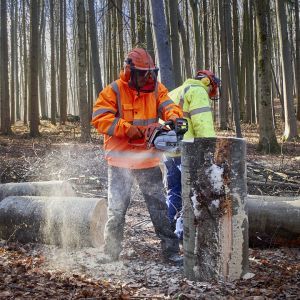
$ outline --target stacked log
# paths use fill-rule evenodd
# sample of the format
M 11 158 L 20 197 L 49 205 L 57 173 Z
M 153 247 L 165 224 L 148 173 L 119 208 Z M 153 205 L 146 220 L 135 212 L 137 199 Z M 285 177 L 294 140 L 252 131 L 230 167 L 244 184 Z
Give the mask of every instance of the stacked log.
M 84 247 L 98 247 L 102 245 L 104 240 L 104 226 L 107 220 L 106 203 L 106 199 L 102 199 L 74 197 L 52 197 L 30 196 L 10 196 L 0 201 L 0 238 L 7 240 L 18 241 L 25 243 L 32 242 L 49 243 L 71 248 Z
M 75 192 L 73 190 L 72 186 L 69 182 L 65 181 L 43 181 L 39 182 L 32 182 L 12 183 L 0 184 L 0 201 L 9 196 L 75 196 Z
M 249 223 L 249 242 L 251 247 L 270 247 L 279 246 L 300 247 L 300 197 L 289 197 L 267 196 L 248 195 L 247 197 L 246 206 L 248 211 Z

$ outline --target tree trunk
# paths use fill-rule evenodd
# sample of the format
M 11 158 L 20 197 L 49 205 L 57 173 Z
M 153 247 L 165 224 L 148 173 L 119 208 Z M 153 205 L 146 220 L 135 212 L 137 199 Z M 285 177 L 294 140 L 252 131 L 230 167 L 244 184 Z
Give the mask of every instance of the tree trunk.
M 11 120 L 11 124 L 15 124 L 15 114 L 16 108 L 15 97 L 16 99 L 15 87 L 16 77 L 17 75 L 15 71 L 15 67 L 17 63 L 16 58 L 16 54 L 17 44 L 15 44 L 15 29 L 17 20 L 14 19 L 14 10 L 17 10 L 16 5 L 17 7 L 17 3 L 14 2 L 16 1 L 11 1 L 10 13 L 11 25 L 11 36 L 10 40 L 11 46 L 11 58 L 10 71 L 11 69 L 10 76 L 11 80 L 10 81 L 10 99 L 11 107 L 10 111 L 11 115 L 10 120 Z
M 78 60 L 79 82 L 79 107 L 81 123 L 81 141 L 85 142 L 90 140 L 90 117 L 88 114 L 87 91 L 86 72 L 87 63 L 86 54 L 86 32 L 85 13 L 84 0 L 77 0 L 77 15 L 78 37 L 78 44 L 79 42 L 78 51 Z
M 34 242 L 46 243 L 59 245 L 65 247 L 75 248 L 82 247 L 98 247 L 102 245 L 104 240 L 104 226 L 107 220 L 106 209 L 106 199 L 85 198 L 73 197 L 50 197 L 18 196 L 11 196 L 4 199 L 0 204 L 0 238 L 12 241 L 18 241 L 23 243 Z
M 59 68 L 60 74 L 59 78 L 60 84 L 59 93 L 60 115 L 60 122 L 61 124 L 65 124 L 67 116 L 67 77 L 66 54 L 66 42 L 67 44 L 66 35 L 66 0 L 60 0 L 60 55 L 59 59 L 60 63 Z
M 259 150 L 265 153 L 273 153 L 279 151 L 279 145 L 278 145 L 273 124 L 272 104 L 271 93 L 271 83 L 270 78 L 272 77 L 271 70 L 271 56 L 269 34 L 270 31 L 268 19 L 269 7 L 269 0 L 262 0 L 256 3 L 256 15 L 258 50 L 258 60 L 257 64 L 258 72 L 258 91 L 259 113 L 260 115 L 259 120 L 259 141 L 258 150 Z
M 89 2 L 88 0 L 89 8 L 89 19 L 91 47 L 92 53 L 93 68 L 94 82 L 95 92 L 97 96 L 103 88 L 101 76 L 101 71 L 99 61 L 98 40 L 97 29 L 95 19 L 95 17 L 94 0 L 90 0 Z
M 170 13 L 170 32 L 171 40 L 172 60 L 172 64 L 175 75 L 174 74 L 175 80 L 175 86 L 178 86 L 182 84 L 181 66 L 180 51 L 180 47 L 178 31 L 178 0 L 170 0 L 172 1 L 168 1 Z
M 248 211 L 249 225 L 249 242 L 252 247 L 264 247 L 281 246 L 300 247 L 300 197 L 279 197 L 267 196 L 247 195 L 246 206 Z
M 184 142 L 182 152 L 182 195 L 184 206 L 184 269 L 185 275 L 189 280 L 206 281 L 217 279 L 233 280 L 239 278 L 248 271 L 248 222 L 245 210 L 246 187 L 246 171 L 245 160 L 246 144 L 244 140 L 232 138 L 196 138 L 193 143 Z
M 300 34 L 299 15 L 299 2 L 296 0 L 295 3 L 295 23 L 296 41 L 295 45 L 296 57 L 296 65 L 295 69 L 296 75 L 296 80 L 297 100 L 297 120 L 300 121 Z
M 7 5 L 6 0 L 1 0 L 1 38 L 0 42 L 1 46 L 0 57 L 0 62 L 1 92 L 1 126 L 0 130 L 2 134 L 12 134 L 11 128 L 10 111 L 10 107 L 9 100 L 10 102 L 9 89 L 8 63 L 8 49 L 7 26 Z
M 221 79 L 222 81 L 221 92 L 218 111 L 219 121 L 219 127 L 222 131 L 228 129 L 228 110 L 229 96 L 229 92 L 228 88 L 230 83 L 228 76 L 229 71 L 228 64 L 228 57 L 226 43 L 226 31 L 222 29 L 222 34 L 220 34 L 221 56 Z M 219 1 L 218 6 L 219 4 L 219 21 L 221 28 L 225 28 L 224 12 L 224 8 L 223 1 Z
M 130 0 L 130 20 L 131 38 L 131 48 L 134 48 L 136 45 L 136 28 L 135 23 L 136 21 L 135 6 L 136 1 L 134 0 Z
M 207 1 L 208 0 L 204 0 L 202 1 L 203 7 L 203 14 L 202 12 L 203 18 L 203 35 L 204 53 L 204 65 L 205 69 L 211 69 L 210 53 L 211 49 L 209 39 L 208 17 Z
M 287 17 L 285 9 L 285 1 L 280 0 L 276 0 L 277 15 L 280 32 L 279 31 L 280 51 L 281 59 L 283 67 L 283 91 L 284 101 L 285 121 L 285 125 L 284 138 L 288 140 L 294 138 L 298 136 L 297 129 L 296 115 L 294 111 L 293 86 L 292 61 L 291 48 L 287 30 Z
M 194 71 L 194 72 L 200 69 L 202 69 L 203 65 L 203 57 L 201 40 L 200 35 L 200 28 L 198 20 L 199 16 L 198 3 L 198 1 L 192 0 L 190 0 L 190 5 L 192 10 L 193 22 L 194 39 L 195 51 L 195 55 L 196 65 Z
M 50 64 L 51 72 L 50 70 L 51 76 L 50 74 L 51 80 L 51 124 L 56 125 L 57 106 L 56 97 L 56 80 L 55 59 L 55 43 L 54 28 L 55 24 L 54 15 L 54 9 L 55 1 L 50 1 L 50 37 L 51 53 Z
M 230 88 L 232 95 L 232 107 L 236 132 L 236 136 L 240 138 L 242 137 L 240 122 L 239 96 L 235 70 L 233 56 L 232 30 L 231 19 L 231 7 L 230 0 L 224 0 L 225 4 L 224 7 L 225 23 L 228 51 L 227 49 L 228 56 L 229 68 L 229 72 L 228 74 L 230 78 Z
M 0 201 L 9 196 L 74 196 L 75 194 L 71 184 L 65 181 L 43 181 L 39 182 L 32 182 L 12 183 L 0 184 Z
M 187 38 L 187 35 L 182 18 L 180 12 L 179 8 L 177 12 L 178 18 L 178 29 L 180 34 L 184 57 L 185 66 L 186 78 L 191 78 L 192 74 L 190 60 L 190 51 L 189 42 Z
M 38 84 L 38 67 L 39 69 L 38 61 L 39 45 L 38 41 L 39 37 L 38 32 L 39 24 L 38 20 L 39 10 L 39 3 L 35 0 L 31 0 L 30 5 L 30 83 L 29 96 L 30 118 L 30 137 L 36 137 L 40 135 L 39 130 L 39 113 Z
M 171 54 L 170 47 L 167 34 L 166 21 L 164 11 L 164 6 L 162 0 L 151 0 L 150 5 L 151 9 L 152 19 L 154 29 L 155 43 L 157 48 L 159 63 L 160 70 L 161 80 L 166 87 L 170 90 L 175 89 L 175 84 L 174 73 L 172 67 Z
M 27 33 L 26 24 L 26 0 L 22 0 L 22 17 L 23 45 L 23 68 L 24 72 L 23 87 L 23 103 L 24 109 L 23 116 L 24 124 L 27 124 L 28 120 L 28 73 L 29 68 L 28 64 L 27 47 L 27 36 L 26 31 Z

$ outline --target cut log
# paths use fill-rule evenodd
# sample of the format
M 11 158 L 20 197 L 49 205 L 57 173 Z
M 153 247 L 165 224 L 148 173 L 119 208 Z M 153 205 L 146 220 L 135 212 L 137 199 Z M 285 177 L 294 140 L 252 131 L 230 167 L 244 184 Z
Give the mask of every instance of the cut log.
M 106 199 L 71 197 L 57 197 L 23 196 L 11 196 L 4 199 L 0 202 L 0 238 L 7 240 L 19 241 L 23 243 L 36 242 L 60 245 L 60 246 L 73 248 L 84 247 L 98 247 L 102 245 L 104 240 L 104 226 L 107 220 L 106 203 Z
M 184 204 L 184 271 L 187 278 L 191 280 L 202 281 L 209 281 L 213 279 L 236 280 L 248 272 L 248 222 L 245 210 L 246 187 L 245 144 L 244 139 L 228 138 L 199 138 L 192 143 L 182 142 L 182 196 Z
M 281 246 L 300 247 L 300 197 L 284 197 L 247 195 L 246 207 L 248 211 L 249 225 L 249 242 L 252 247 L 268 247 Z
M 40 182 L 32 182 L 12 183 L 0 184 L 0 201 L 9 196 L 75 196 L 75 193 L 70 183 L 66 181 L 44 181 Z

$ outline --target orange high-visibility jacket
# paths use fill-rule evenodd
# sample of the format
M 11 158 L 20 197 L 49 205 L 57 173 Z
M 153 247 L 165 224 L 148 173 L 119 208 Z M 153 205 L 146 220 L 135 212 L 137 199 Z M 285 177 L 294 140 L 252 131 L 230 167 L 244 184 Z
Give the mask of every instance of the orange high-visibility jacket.
M 131 124 L 137 126 L 142 129 L 145 129 L 147 125 L 158 122 L 159 118 L 163 120 L 168 120 L 171 116 L 182 117 L 182 112 L 179 106 L 174 103 L 167 94 L 169 92 L 164 85 L 158 82 L 155 92 L 149 93 L 141 93 L 137 96 L 137 92 L 129 88 L 128 83 L 122 79 L 118 79 L 103 89 L 99 95 L 93 109 L 92 123 L 99 133 L 104 134 L 104 142 L 105 156 L 109 165 L 126 168 L 133 169 L 151 168 L 157 166 L 161 157 L 161 152 L 154 149 L 147 149 L 129 143 L 129 138 L 125 135 Z

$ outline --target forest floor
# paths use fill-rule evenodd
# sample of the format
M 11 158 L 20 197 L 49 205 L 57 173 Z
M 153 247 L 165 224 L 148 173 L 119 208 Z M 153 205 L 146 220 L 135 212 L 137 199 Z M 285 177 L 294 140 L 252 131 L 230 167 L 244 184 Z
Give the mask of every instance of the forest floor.
M 263 249 L 249 248 L 249 258 L 250 270 L 246 278 L 230 282 L 217 281 L 211 282 L 192 282 L 183 277 L 183 268 L 165 262 L 160 255 L 159 241 L 155 234 L 144 201 L 137 187 L 132 190 L 132 200 L 126 218 L 124 245 L 120 261 L 109 264 L 101 264 L 97 261 L 101 255 L 99 249 L 87 248 L 77 250 L 63 249 L 55 246 L 36 244 L 22 244 L 10 241 L 0 240 L 0 299 L 79 299 L 83 298 L 96 299 L 268 299 L 299 299 L 300 291 L 300 249 L 283 247 L 275 248 L 270 244 Z M 79 196 L 92 197 L 106 197 L 107 185 L 106 170 L 100 138 L 94 131 L 92 135 L 93 142 L 86 144 L 79 143 L 79 128 L 73 124 L 62 126 L 54 126 L 43 120 L 40 129 L 43 136 L 35 139 L 28 138 L 28 128 L 18 124 L 13 128 L 14 136 L 0 136 L 0 183 L 13 182 L 54 180 L 68 180 L 73 183 Z M 282 195 L 291 196 L 300 195 L 300 186 L 289 186 L 289 174 L 294 174 L 292 181 L 299 182 L 300 158 L 300 142 L 296 141 L 281 143 L 281 153 L 274 155 L 265 155 L 258 153 L 255 149 L 258 140 L 257 129 L 255 125 L 242 125 L 243 134 L 247 142 L 247 163 L 253 176 L 268 181 L 269 185 L 248 185 L 248 194 Z M 232 131 L 218 132 L 218 136 L 235 136 Z

